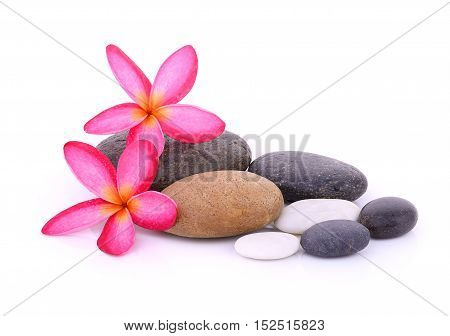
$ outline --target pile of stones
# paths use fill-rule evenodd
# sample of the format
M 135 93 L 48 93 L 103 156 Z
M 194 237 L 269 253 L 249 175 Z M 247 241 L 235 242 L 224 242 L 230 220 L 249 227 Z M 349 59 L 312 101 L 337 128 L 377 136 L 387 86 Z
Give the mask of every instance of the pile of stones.
M 320 257 L 341 257 L 360 252 L 369 244 L 370 238 L 381 239 L 398 237 L 412 230 L 418 219 L 417 211 L 413 204 L 401 198 L 385 197 L 371 201 L 361 209 L 353 202 L 366 192 L 369 183 L 363 173 L 349 164 L 320 155 L 297 151 L 282 151 L 265 154 L 252 162 L 251 151 L 245 140 L 226 130 L 222 135 L 209 142 L 196 144 L 182 143 L 167 137 L 165 147 L 160 159 L 158 174 L 152 186 L 153 190 L 161 191 L 176 201 L 178 208 L 178 217 L 175 225 L 166 232 L 179 236 L 191 238 L 214 238 L 242 236 L 235 243 L 236 252 L 245 257 L 264 260 L 285 258 L 298 252 L 301 246 L 306 253 Z M 127 132 L 106 138 L 97 147 L 117 166 L 118 159 L 125 148 Z M 275 231 L 251 233 L 268 227 Z

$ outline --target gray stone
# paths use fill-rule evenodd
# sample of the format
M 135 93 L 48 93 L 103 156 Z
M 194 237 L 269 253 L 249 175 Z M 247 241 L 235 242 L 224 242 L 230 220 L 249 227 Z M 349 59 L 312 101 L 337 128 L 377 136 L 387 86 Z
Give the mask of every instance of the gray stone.
M 368 229 L 359 223 L 347 220 L 330 220 L 315 225 L 305 231 L 301 237 L 301 247 L 308 253 L 320 257 L 338 257 L 350 255 L 362 250 L 367 246 L 370 240 L 370 234 Z
M 245 171 L 248 167 L 251 161 L 251 151 L 244 139 L 233 133 L 226 131 L 222 135 L 211 141 L 203 143 L 193 144 L 179 142 L 169 137 L 165 137 L 166 141 L 164 150 L 160 157 L 159 170 L 151 189 L 160 191 L 175 182 L 183 178 L 191 175 L 210 171 L 227 170 L 238 170 Z M 117 163 L 121 154 L 125 148 L 127 132 L 123 132 L 118 134 L 111 136 L 99 143 L 97 148 L 109 158 L 115 167 L 117 167 Z
M 292 202 L 305 199 L 327 198 L 330 199 L 341 199 L 353 201 L 360 197 L 367 189 L 368 183 L 366 178 L 363 173 L 356 168 L 343 162 L 327 157 L 315 154 L 297 151 L 282 151 L 265 154 L 253 161 L 249 167 L 249 171 L 262 176 L 274 182 L 281 190 L 285 200 Z
M 412 230 L 416 225 L 418 218 L 418 212 L 414 205 L 410 202 L 404 199 L 396 197 L 384 197 L 372 201 L 365 205 L 361 211 L 359 220 L 361 224 L 368 228 L 372 237 L 381 239 L 386 238 L 393 238 L 398 237 Z

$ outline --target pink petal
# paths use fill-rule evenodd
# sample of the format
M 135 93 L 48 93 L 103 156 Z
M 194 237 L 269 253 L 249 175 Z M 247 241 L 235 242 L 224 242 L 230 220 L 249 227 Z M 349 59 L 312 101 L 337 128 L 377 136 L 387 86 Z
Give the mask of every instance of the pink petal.
M 157 150 L 158 156 L 163 152 L 165 141 L 163 133 L 160 125 L 157 119 L 152 115 L 150 115 L 142 122 L 138 125 L 132 128 L 129 133 L 127 137 L 127 145 L 139 140 L 145 140 L 150 141 L 154 145 Z
M 107 201 L 118 204 L 122 204 L 122 201 L 117 190 L 116 183 L 116 174 L 113 165 L 105 155 L 95 148 L 87 144 L 80 142 L 72 141 L 65 144 L 64 151 L 66 160 L 75 175 L 85 187 L 99 197 Z
M 161 193 L 154 191 L 147 191 L 130 199 L 127 205 L 135 224 L 139 225 L 147 229 L 156 230 L 166 230 L 172 227 L 175 223 L 177 216 L 177 207 L 175 202 L 169 197 Z
M 218 117 L 212 113 L 195 106 L 178 104 L 176 105 L 170 105 L 162 107 L 155 111 L 154 114 L 160 123 L 164 133 L 177 140 L 190 143 L 197 143 L 209 141 L 217 137 L 222 134 L 225 128 L 225 123 Z
M 130 249 L 134 243 L 135 231 L 133 223 L 128 210 L 124 208 L 109 218 L 105 225 L 101 234 L 97 242 L 99 249 L 106 253 L 114 255 L 121 255 Z
M 121 206 L 107 202 L 99 198 L 77 204 L 59 213 L 47 222 L 42 229 L 42 233 L 49 235 L 57 235 L 69 233 L 81 230 L 87 227 L 97 224 L 106 219 L 121 209 Z
M 87 133 L 94 134 L 108 134 L 117 133 L 131 128 L 137 125 L 147 117 L 147 113 L 135 103 L 125 103 L 110 108 L 102 112 L 90 120 L 85 124 L 84 129 Z
M 145 75 L 139 68 L 121 49 L 114 45 L 107 45 L 106 51 L 109 64 L 117 80 L 121 86 L 134 101 L 140 105 L 143 109 L 147 109 L 148 106 L 149 96 L 151 89 L 151 83 Z
M 196 52 L 192 46 L 185 46 L 175 52 L 167 58 L 160 68 L 156 76 L 155 81 L 151 93 L 150 101 L 153 108 L 156 108 L 164 105 L 177 103 L 186 96 L 194 84 L 197 74 L 198 62 Z
M 140 140 L 132 143 L 126 147 L 118 162 L 117 173 L 117 182 L 119 193 L 123 201 L 126 202 L 134 195 L 148 190 L 156 175 L 158 170 L 158 155 L 155 147 L 151 142 L 144 140 Z

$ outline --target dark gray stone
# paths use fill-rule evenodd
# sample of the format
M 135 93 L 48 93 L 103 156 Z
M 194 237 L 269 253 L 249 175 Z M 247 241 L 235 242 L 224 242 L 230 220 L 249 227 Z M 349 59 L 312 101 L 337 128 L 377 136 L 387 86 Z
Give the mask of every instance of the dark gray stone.
M 97 149 L 106 155 L 111 161 L 115 168 L 117 168 L 118 161 L 120 157 L 126 146 L 126 137 L 129 132 L 123 132 L 110 136 L 102 141 L 97 145 Z
M 343 162 L 327 157 L 315 154 L 297 151 L 281 151 L 266 154 L 253 161 L 249 167 L 249 171 L 265 177 L 275 183 L 281 190 L 286 201 L 294 202 L 299 200 L 320 198 L 341 199 L 353 201 L 360 197 L 367 189 L 368 183 L 366 178 L 363 173 L 356 168 Z
M 372 201 L 365 205 L 361 211 L 360 215 L 359 222 L 369 229 L 371 237 L 381 239 L 398 237 L 412 230 L 416 225 L 418 218 L 418 212 L 414 205 L 410 202 L 404 199 L 396 197 L 384 197 Z
M 195 144 L 183 143 L 168 137 L 166 137 L 165 147 L 160 159 L 157 176 L 150 189 L 160 191 L 176 181 L 188 176 L 199 173 L 211 171 L 226 170 L 237 170 L 246 171 L 251 161 L 251 151 L 244 139 L 233 133 L 226 131 L 214 140 L 208 142 Z M 125 148 L 127 132 L 123 132 L 118 134 L 111 136 L 99 143 L 97 148 L 107 156 L 116 168 L 120 156 Z
M 328 258 L 329 257 L 340 257 L 350 255 L 362 250 L 367 246 L 370 240 L 370 234 L 368 229 L 359 223 L 347 220 L 331 220 L 316 224 L 304 232 L 301 237 L 301 246 L 306 252 L 315 256 Z

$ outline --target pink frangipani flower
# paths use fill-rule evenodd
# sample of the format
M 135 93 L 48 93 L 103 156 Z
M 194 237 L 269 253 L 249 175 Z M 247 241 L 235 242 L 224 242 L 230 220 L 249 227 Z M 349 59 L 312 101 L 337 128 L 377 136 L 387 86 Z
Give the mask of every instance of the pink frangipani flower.
M 177 207 L 175 201 L 160 192 L 148 191 L 156 175 L 158 166 L 158 157 L 155 147 L 149 142 L 145 140 L 138 140 L 126 147 L 119 160 L 117 168 L 117 175 L 113 166 L 107 157 L 95 148 L 82 142 L 68 142 L 64 147 L 65 159 L 75 175 L 84 186 L 98 197 L 75 205 L 63 211 L 48 221 L 42 229 L 43 233 L 49 235 L 58 235 L 77 231 L 101 222 L 107 220 L 102 232 L 97 242 L 98 247 L 104 252 L 115 255 L 123 254 L 133 245 L 135 236 L 134 224 L 153 230 L 166 230 L 174 225 L 177 215 Z
M 192 46 L 185 46 L 173 53 L 162 65 L 156 75 L 153 86 L 145 75 L 135 63 L 120 49 L 114 45 L 109 45 L 106 49 L 109 64 L 118 82 L 135 103 L 126 103 L 117 105 L 102 112 L 86 123 L 84 127 L 85 131 L 92 134 L 110 134 L 130 130 L 127 139 L 127 145 L 139 139 L 146 139 L 153 142 L 160 156 L 164 147 L 164 139 L 163 132 L 172 138 L 183 142 L 196 143 L 209 141 L 222 134 L 225 128 L 225 123 L 214 114 L 196 106 L 176 104 L 186 96 L 193 86 L 197 74 L 198 62 L 196 52 Z

